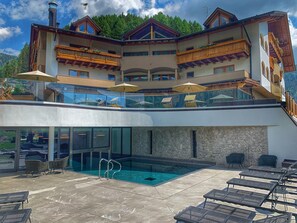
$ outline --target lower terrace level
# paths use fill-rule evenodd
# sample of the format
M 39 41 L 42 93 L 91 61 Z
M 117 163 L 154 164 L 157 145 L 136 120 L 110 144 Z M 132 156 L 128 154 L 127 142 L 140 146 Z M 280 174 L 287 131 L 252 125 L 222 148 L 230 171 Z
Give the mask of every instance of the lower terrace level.
M 77 163 L 82 167 L 86 166 L 97 165 L 100 158 L 104 157 L 116 159 L 120 157 L 139 156 L 185 160 L 213 162 L 219 165 L 225 165 L 225 157 L 232 152 L 240 152 L 245 154 L 247 166 L 255 164 L 255 160 L 262 154 L 277 155 L 279 165 L 285 158 L 297 159 L 296 146 L 296 138 L 297 132 L 296 123 L 286 112 L 280 104 L 272 104 L 199 108 L 175 109 L 136 109 L 102 108 L 44 102 L 33 102 L 1 101 L 0 106 L 0 120 L 1 170 L 23 170 L 26 156 L 39 156 L 43 159 L 52 160 L 56 158 L 70 156 L 70 164 Z

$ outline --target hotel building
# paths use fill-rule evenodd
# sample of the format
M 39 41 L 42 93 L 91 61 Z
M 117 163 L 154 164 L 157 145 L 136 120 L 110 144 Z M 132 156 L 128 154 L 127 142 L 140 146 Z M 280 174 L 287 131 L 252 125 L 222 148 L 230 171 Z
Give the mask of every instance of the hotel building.
M 121 40 L 111 39 L 100 35 L 101 29 L 88 15 L 72 23 L 69 29 L 59 28 L 56 24 L 57 5 L 54 1 L 49 3 L 49 25 L 32 24 L 30 42 L 30 70 L 39 70 L 57 78 L 57 83 L 34 82 L 34 95 L 12 96 L 12 98 L 25 100 L 0 100 L 0 144 L 4 148 L 0 156 L 7 157 L 0 167 L 4 171 L 22 169 L 27 155 L 38 154 L 51 161 L 54 157 L 70 156 L 70 164 L 75 168 L 96 167 L 101 157 L 115 158 L 129 156 L 135 156 L 204 162 L 212 162 L 222 166 L 226 164 L 225 156 L 233 152 L 245 153 L 245 166 L 255 164 L 258 157 L 262 154 L 277 155 L 279 164 L 285 158 L 297 159 L 297 150 L 296 105 L 289 96 L 285 94 L 284 72 L 295 71 L 294 61 L 287 16 L 286 12 L 274 11 L 239 20 L 234 14 L 218 8 L 205 20 L 203 31 L 182 36 L 178 32 L 155 20 L 150 19 L 124 35 Z M 205 86 L 205 91 L 194 93 L 177 93 L 171 88 L 189 82 Z M 140 90 L 132 93 L 120 93 L 107 90 L 123 82 L 139 86 Z M 11 144 L 5 148 L 5 143 Z

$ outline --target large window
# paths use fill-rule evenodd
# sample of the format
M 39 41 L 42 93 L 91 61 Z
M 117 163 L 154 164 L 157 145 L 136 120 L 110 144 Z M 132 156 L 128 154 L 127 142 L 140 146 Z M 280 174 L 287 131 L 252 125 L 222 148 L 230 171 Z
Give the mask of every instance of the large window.
M 148 79 L 147 75 L 125 75 L 124 80 L 125 81 L 147 81 Z
M 69 70 L 69 76 L 74 77 L 85 78 L 89 78 L 89 72 L 85 71 L 73 70 Z
M 234 65 L 230 65 L 226 66 L 218 67 L 214 68 L 214 74 L 224 73 L 233 72 L 235 70 Z
M 187 72 L 187 78 L 193 78 L 194 76 L 194 72 L 192 70 L 191 72 Z
M 165 51 L 153 51 L 153 54 L 154 56 L 159 55 L 170 55 L 174 54 L 172 55 L 176 54 L 176 50 L 169 50 Z
M 152 77 L 153 81 L 158 81 L 171 80 L 175 80 L 175 74 L 153 74 Z
M 115 81 L 115 75 L 111 74 L 108 74 L 108 80 L 113 81 Z
M 125 52 L 124 51 L 123 56 L 127 57 L 128 56 L 148 56 L 148 52 L 146 51 L 142 51 L 140 52 Z
M 109 147 L 110 137 L 109 128 L 93 128 L 93 143 L 92 147 L 94 148 L 98 148 Z
M 92 129 L 90 128 L 74 128 L 73 133 L 73 150 L 86 150 L 91 148 L 91 137 Z

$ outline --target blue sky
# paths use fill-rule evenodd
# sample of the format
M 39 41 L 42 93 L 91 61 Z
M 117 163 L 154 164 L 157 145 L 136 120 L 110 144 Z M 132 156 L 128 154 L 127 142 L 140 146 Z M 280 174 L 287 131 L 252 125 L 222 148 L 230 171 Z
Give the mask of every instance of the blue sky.
M 274 10 L 276 10 L 288 12 L 292 43 L 295 56 L 295 61 L 297 64 L 297 7 L 296 0 L 270 0 L 268 1 L 258 0 L 170 0 L 57 0 L 58 5 L 58 20 L 61 28 L 73 21 L 86 15 L 95 16 L 93 15 L 116 14 L 132 12 L 142 16 L 155 14 L 161 12 L 173 16 L 179 16 L 188 20 L 195 20 L 202 24 L 206 18 L 216 7 L 220 7 L 235 14 L 240 19 Z M 25 43 L 29 43 L 30 35 L 30 25 L 33 23 L 43 24 L 48 25 L 48 0 L 0 0 L 0 52 L 4 52 L 10 54 L 17 55 Z M 89 3 L 85 8 L 83 3 Z

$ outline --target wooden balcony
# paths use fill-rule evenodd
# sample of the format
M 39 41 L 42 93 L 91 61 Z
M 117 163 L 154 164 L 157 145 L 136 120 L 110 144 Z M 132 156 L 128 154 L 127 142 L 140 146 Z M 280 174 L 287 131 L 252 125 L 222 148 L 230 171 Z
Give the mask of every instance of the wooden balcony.
M 75 65 L 88 67 L 101 69 L 114 70 L 119 70 L 120 68 L 120 60 L 121 56 L 119 55 L 102 52 L 97 51 L 84 48 L 78 48 L 59 45 L 58 44 L 55 48 L 56 52 L 56 58 L 59 63 Z
M 268 38 L 269 40 L 269 47 L 270 55 L 275 58 L 277 58 L 278 62 L 282 62 L 283 50 L 280 48 L 278 40 L 274 35 L 272 32 L 269 32 Z
M 221 43 L 214 45 L 208 46 L 204 48 L 196 49 L 191 50 L 177 53 L 177 63 L 180 68 L 184 68 L 196 66 L 206 65 L 210 63 L 222 62 L 226 60 L 237 59 L 244 57 L 248 57 L 250 54 L 250 45 L 247 41 L 243 39 L 239 39 Z
M 279 99 L 283 98 L 282 97 L 282 91 L 280 85 L 278 84 L 271 83 L 271 93 L 277 97 Z
M 272 80 L 274 83 L 279 82 L 282 80 L 283 75 L 284 71 L 283 70 L 279 65 L 276 58 L 270 57 L 270 69 L 272 70 L 273 74 L 273 78 Z

